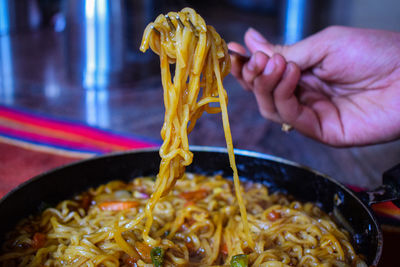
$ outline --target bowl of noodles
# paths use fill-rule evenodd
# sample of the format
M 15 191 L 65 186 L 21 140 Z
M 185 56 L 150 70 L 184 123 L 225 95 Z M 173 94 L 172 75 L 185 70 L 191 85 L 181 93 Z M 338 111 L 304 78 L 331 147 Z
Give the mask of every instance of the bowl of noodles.
M 16 188 L 0 201 L 0 212 L 5 220 L 0 220 L 2 247 L 0 255 L 0 266 L 60 266 L 65 265 L 88 266 L 213 266 L 315 266 L 365 266 L 376 265 L 381 254 L 382 242 L 381 231 L 370 209 L 348 189 L 332 179 L 295 163 L 271 156 L 247 151 L 235 151 L 241 182 L 241 188 L 247 211 L 247 217 L 255 247 L 251 248 L 246 240 L 234 190 L 228 153 L 225 148 L 192 147 L 193 163 L 187 167 L 185 176 L 177 182 L 171 192 L 159 200 L 152 213 L 153 221 L 149 236 L 156 241 L 155 245 L 148 244 L 143 238 L 145 221 L 135 224 L 135 220 L 145 212 L 146 204 L 152 193 L 160 162 L 159 149 L 153 149 L 108 155 L 86 160 L 63 167 L 38 176 Z

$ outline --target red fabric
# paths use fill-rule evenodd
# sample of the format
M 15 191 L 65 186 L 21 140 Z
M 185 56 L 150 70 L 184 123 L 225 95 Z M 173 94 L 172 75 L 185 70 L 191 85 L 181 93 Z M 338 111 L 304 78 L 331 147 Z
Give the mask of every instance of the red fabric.
M 29 149 L 18 146 L 0 142 L 0 197 L 4 196 L 10 190 L 26 180 L 51 169 L 82 159 L 82 157 L 63 156 L 48 152 L 42 152 Z

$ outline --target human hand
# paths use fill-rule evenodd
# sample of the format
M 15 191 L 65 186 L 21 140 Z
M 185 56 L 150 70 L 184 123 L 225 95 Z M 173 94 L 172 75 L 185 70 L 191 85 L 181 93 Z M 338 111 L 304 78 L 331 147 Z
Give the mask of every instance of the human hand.
M 249 29 L 245 36 L 245 43 L 251 54 L 251 60 L 246 63 L 240 62 L 235 56 L 231 56 L 232 62 L 232 73 L 239 81 L 245 89 L 250 90 L 255 94 L 261 114 L 266 118 L 279 123 L 287 123 L 303 134 L 330 145 L 337 146 L 347 146 L 364 145 L 390 141 L 400 137 L 400 33 L 334 26 L 326 29 L 290 46 L 273 45 L 253 29 Z M 246 48 L 236 43 L 229 43 L 229 48 L 240 53 L 246 53 Z

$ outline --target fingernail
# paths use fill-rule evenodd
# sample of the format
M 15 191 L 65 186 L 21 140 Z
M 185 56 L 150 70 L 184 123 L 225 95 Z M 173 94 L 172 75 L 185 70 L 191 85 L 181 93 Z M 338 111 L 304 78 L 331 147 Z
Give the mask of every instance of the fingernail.
M 263 73 L 267 75 L 271 74 L 274 70 L 275 66 L 274 57 L 272 57 L 268 62 L 266 68 L 265 68 Z
M 286 78 L 293 69 L 294 65 L 293 67 L 292 63 L 289 62 L 289 64 L 288 62 L 285 70 L 282 76 L 282 79 Z
M 249 32 L 252 38 L 257 41 L 260 42 L 265 42 L 266 40 L 259 32 L 252 28 L 249 28 Z

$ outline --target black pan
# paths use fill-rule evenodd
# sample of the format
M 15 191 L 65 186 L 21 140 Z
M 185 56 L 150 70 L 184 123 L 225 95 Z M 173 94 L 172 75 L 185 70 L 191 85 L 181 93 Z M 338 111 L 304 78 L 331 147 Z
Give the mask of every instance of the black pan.
M 350 232 L 357 252 L 366 256 L 366 261 L 368 265 L 376 266 L 381 255 L 382 247 L 382 232 L 369 206 L 373 201 L 381 201 L 399 196 L 399 185 L 400 175 L 397 176 L 397 181 L 391 179 L 389 174 L 398 174 L 400 166 L 386 174 L 388 183 L 376 192 L 363 193 L 359 196 L 335 180 L 310 169 L 280 158 L 253 152 L 236 150 L 236 158 L 239 175 L 244 179 L 263 183 L 269 187 L 271 191 L 282 191 L 290 194 L 301 201 L 311 201 L 317 203 L 327 212 L 332 214 L 339 223 Z M 157 175 L 160 159 L 157 148 L 131 152 L 107 155 L 78 162 L 59 168 L 38 176 L 22 184 L 13 190 L 0 200 L 0 241 L 4 239 L 4 234 L 12 229 L 18 221 L 27 216 L 39 212 L 42 207 L 49 204 L 53 205 L 76 194 L 114 179 L 124 180 L 128 181 L 138 176 L 151 175 Z M 221 174 L 226 177 L 231 177 L 232 175 L 226 150 L 221 148 L 199 147 L 191 147 L 194 154 L 193 164 L 186 168 L 188 172 L 207 174 Z

